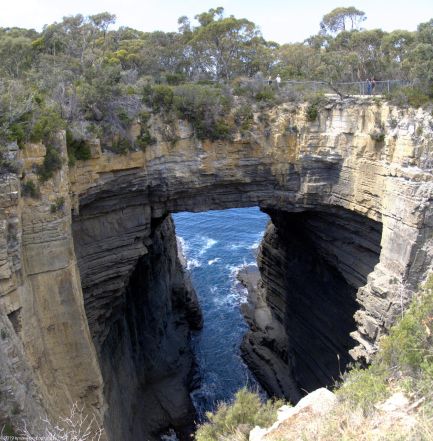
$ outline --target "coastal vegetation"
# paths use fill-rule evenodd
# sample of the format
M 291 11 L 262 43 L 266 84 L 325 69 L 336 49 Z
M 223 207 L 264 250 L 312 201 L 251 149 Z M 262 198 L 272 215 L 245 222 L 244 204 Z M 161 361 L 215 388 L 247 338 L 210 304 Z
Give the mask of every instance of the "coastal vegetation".
M 283 400 L 269 400 L 262 403 L 258 394 L 247 390 L 246 388 L 242 388 L 237 392 L 232 404 L 220 403 L 217 409 L 214 413 L 208 411 L 207 415 L 209 422 L 199 426 L 195 437 L 197 441 L 217 441 L 223 439 L 227 439 L 248 440 L 249 433 L 256 425 L 264 427 L 272 425 L 276 419 L 277 415 L 277 409 L 283 405 Z
M 162 114 L 167 121 L 182 117 L 191 123 L 198 138 L 227 139 L 239 123 L 227 116 L 237 97 L 241 97 L 244 103 L 257 103 L 262 106 L 274 104 L 280 100 L 307 99 L 311 92 L 307 85 L 280 89 L 265 79 L 279 75 L 283 80 L 314 80 L 329 83 L 365 81 L 369 77 L 408 81 L 408 87 L 390 90 L 389 98 L 400 105 L 423 106 L 433 98 L 433 20 L 420 24 L 415 32 L 400 30 L 386 32 L 379 29 L 365 30 L 360 27 L 366 17 L 364 12 L 352 7 L 335 9 L 324 16 L 317 34 L 300 43 L 279 44 L 264 39 L 257 25 L 247 19 L 224 15 L 224 8 L 218 7 L 196 15 L 193 20 L 184 16 L 178 19 L 179 32 L 144 32 L 126 27 L 114 29 L 115 16 L 107 12 L 85 17 L 79 14 L 45 26 L 41 33 L 31 29 L 0 28 L 0 140 L 2 144 L 14 141 L 20 146 L 27 142 L 44 142 L 49 150 L 47 162 L 38 172 L 41 180 L 47 179 L 61 164 L 56 156 L 52 136 L 56 131 L 67 128 L 69 161 L 72 166 L 76 160 L 90 159 L 90 151 L 83 140 L 96 136 L 101 138 L 103 148 L 121 153 L 144 148 L 156 141 L 145 127 L 138 140 L 132 137 L 129 128 L 143 113 Z M 314 98 L 308 109 L 308 118 L 314 120 L 317 115 Z M 2 167 L 7 168 L 7 161 L 1 161 Z M 242 121 L 242 131 L 249 125 Z

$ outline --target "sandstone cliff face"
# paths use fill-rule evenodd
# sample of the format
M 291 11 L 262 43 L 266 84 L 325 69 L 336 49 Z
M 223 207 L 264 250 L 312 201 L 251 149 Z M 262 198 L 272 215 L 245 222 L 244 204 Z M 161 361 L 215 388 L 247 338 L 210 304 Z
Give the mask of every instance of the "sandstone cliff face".
M 420 110 L 391 108 L 365 99 L 341 102 L 331 98 L 314 123 L 306 119 L 305 106 L 282 105 L 267 112 L 267 120 L 259 117 L 250 133 L 231 142 L 200 142 L 193 138 L 190 127 L 179 121 L 175 129 L 179 140 L 175 145 L 163 140 L 164 124 L 153 116 L 150 129 L 159 142 L 143 151 L 120 156 L 102 151 L 97 140 L 92 142 L 92 158 L 68 170 L 67 166 L 42 188 L 42 198 L 37 200 L 21 197 L 18 175 L 2 176 L 0 260 L 1 313 L 22 326 L 14 331 L 22 343 L 21 357 L 28 365 L 39 397 L 53 417 L 62 413 L 72 401 L 79 401 L 105 415 L 109 438 L 132 426 L 135 415 L 132 407 L 138 398 L 137 390 L 143 391 L 162 380 L 158 369 L 168 374 L 178 365 L 184 379 L 192 359 L 182 361 L 175 355 L 188 350 L 186 321 L 198 322 L 195 303 L 179 281 L 176 269 L 173 234 L 166 216 L 171 212 L 186 210 L 195 211 L 257 205 L 272 215 L 275 231 L 270 231 L 262 248 L 261 266 L 264 271 L 262 299 L 274 330 L 262 329 L 260 321 L 253 323 L 258 333 L 286 335 L 295 329 L 293 305 L 298 308 L 297 325 L 318 322 L 317 332 L 323 335 L 323 346 L 346 358 L 349 347 L 353 356 L 369 358 L 381 333 L 388 328 L 405 305 L 431 265 L 433 220 L 432 213 L 432 117 Z M 316 287 L 318 279 L 294 280 L 279 265 L 294 268 L 305 263 L 313 273 L 319 266 L 330 285 L 309 302 L 321 302 L 332 317 L 344 315 L 342 322 L 324 319 L 321 309 L 297 302 L 303 298 L 301 290 L 286 289 L 294 283 L 309 282 Z M 323 365 L 306 359 L 305 342 L 297 336 L 294 346 L 308 368 L 302 380 L 286 341 L 278 344 L 273 359 L 293 370 L 298 381 L 322 381 L 334 368 L 326 355 Z M 29 146 L 20 153 L 28 178 L 34 163 L 43 160 L 44 146 Z M 298 239 L 287 231 L 300 226 L 309 250 L 315 250 L 321 264 L 309 259 Z M 146 362 L 146 347 L 155 358 L 161 349 L 174 352 L 168 364 Z M 170 413 L 162 396 L 149 391 L 149 404 Z M 51 214 L 50 205 L 61 194 L 65 199 L 64 209 Z M 127 405 L 120 410 L 123 386 L 128 395 Z M 165 324 L 159 335 L 147 332 Z M 281 284 L 269 277 L 273 274 L 283 276 Z M 331 341 L 328 332 L 335 332 L 336 342 Z M 172 336 L 179 336 L 178 343 L 170 343 Z M 287 245 L 275 244 L 283 236 Z M 293 248 L 298 255 L 290 257 L 288 251 Z M 149 317 L 140 309 L 147 304 Z M 345 331 L 352 331 L 352 342 Z M 58 142 L 64 152 L 64 140 Z M 355 311 L 355 323 L 349 318 Z M 312 333 L 306 341 L 316 339 Z M 172 422 L 178 421 L 174 411 Z
M 0 310 L 5 338 L 2 344 L 2 358 L 1 383 L 7 384 L 8 396 L 16 403 L 11 415 L 8 408 L 1 410 L 20 427 L 24 417 L 29 426 L 41 426 L 40 417 L 68 415 L 72 403 L 78 401 L 90 411 L 100 415 L 103 404 L 102 391 L 102 380 L 83 305 L 83 298 L 71 231 L 68 169 L 66 165 L 56 178 L 42 185 L 40 198 L 36 199 L 21 196 L 20 180 L 17 174 L 2 175 L 0 222 L 1 226 L 0 295 Z M 12 146 L 10 154 L 17 157 L 26 180 L 35 180 L 34 165 L 42 163 L 46 150 L 42 144 L 29 145 L 22 153 Z M 63 201 L 62 206 L 53 213 L 51 207 L 61 197 Z M 65 141 L 61 136 L 57 141 L 60 147 L 64 146 Z
M 246 314 L 252 330 L 247 334 L 242 345 L 242 352 L 245 360 L 264 386 L 271 394 L 288 398 L 295 402 L 307 391 L 311 391 L 321 386 L 333 386 L 351 359 L 349 352 L 356 344 L 350 335 L 356 328 L 354 315 L 358 308 L 356 301 L 356 290 L 366 284 L 368 275 L 372 273 L 379 260 L 381 231 L 381 224 L 352 212 L 340 208 L 325 212 L 286 213 L 282 211 L 269 211 L 272 222 L 268 227 L 258 255 L 258 263 L 262 280 L 251 300 L 252 307 Z

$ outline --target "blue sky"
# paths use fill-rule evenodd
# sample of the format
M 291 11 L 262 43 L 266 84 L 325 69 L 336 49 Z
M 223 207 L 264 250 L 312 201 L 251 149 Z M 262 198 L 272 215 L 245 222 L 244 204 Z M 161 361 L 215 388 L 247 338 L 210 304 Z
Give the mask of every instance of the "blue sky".
M 415 30 L 417 24 L 433 18 L 433 9 L 431 0 L 392 1 L 368 0 L 354 0 L 349 2 L 334 0 L 205 0 L 198 1 L 188 0 L 163 0 L 157 1 L 139 0 L 0 0 L 0 27 L 16 26 L 41 29 L 44 24 L 61 20 L 62 16 L 80 13 L 87 15 L 107 10 L 117 15 L 117 25 L 123 25 L 146 31 L 158 30 L 173 31 L 177 29 L 177 18 L 184 14 L 191 17 L 212 7 L 223 6 L 227 15 L 232 14 L 239 18 L 247 18 L 259 25 L 265 38 L 281 43 L 301 41 L 318 31 L 321 16 L 338 6 L 354 6 L 366 12 L 367 20 L 364 24 L 365 28 L 381 28 L 385 30 L 402 29 Z

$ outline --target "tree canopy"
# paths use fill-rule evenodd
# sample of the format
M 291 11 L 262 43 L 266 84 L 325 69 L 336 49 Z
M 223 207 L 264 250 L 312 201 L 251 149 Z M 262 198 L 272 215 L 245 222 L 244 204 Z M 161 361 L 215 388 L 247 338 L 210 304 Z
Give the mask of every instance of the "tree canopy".
M 345 31 L 347 30 L 352 31 L 356 29 L 359 29 L 359 25 L 366 19 L 365 13 L 359 10 L 354 7 L 338 7 L 333 10 L 325 15 L 324 16 L 320 25 L 322 32 L 325 33 L 335 34 L 341 31 Z

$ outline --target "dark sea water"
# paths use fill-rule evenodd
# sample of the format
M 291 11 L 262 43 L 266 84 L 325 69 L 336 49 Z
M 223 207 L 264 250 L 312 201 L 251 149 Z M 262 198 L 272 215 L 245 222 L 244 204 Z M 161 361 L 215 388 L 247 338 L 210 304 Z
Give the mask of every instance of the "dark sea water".
M 264 232 L 268 217 L 257 208 L 246 208 L 198 213 L 178 213 L 174 215 L 177 235 L 181 240 L 194 286 L 198 295 L 204 317 L 204 325 L 203 330 L 194 334 L 193 345 L 201 378 L 201 387 L 192 394 L 194 403 L 201 418 L 207 410 L 213 410 L 217 402 L 230 400 L 238 389 L 246 385 L 254 389 L 260 388 L 241 359 L 239 348 L 243 335 L 248 330 L 240 311 L 240 304 L 246 301 L 246 290 L 237 282 L 236 275 L 242 265 L 255 264 L 255 252 Z

